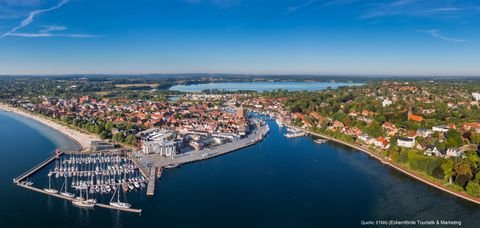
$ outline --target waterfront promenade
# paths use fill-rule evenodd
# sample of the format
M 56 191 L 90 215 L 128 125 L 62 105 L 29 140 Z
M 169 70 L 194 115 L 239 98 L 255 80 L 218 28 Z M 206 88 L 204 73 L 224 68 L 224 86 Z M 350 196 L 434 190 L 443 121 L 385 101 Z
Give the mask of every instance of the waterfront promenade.
M 457 191 L 452 189 L 440 182 L 428 179 L 423 176 L 405 168 L 394 162 L 389 159 L 383 158 L 377 155 L 369 149 L 365 147 L 360 145 L 356 145 L 349 143 L 343 141 L 326 135 L 299 128 L 288 125 L 284 125 L 287 127 L 303 131 L 309 134 L 336 142 L 360 151 L 365 153 L 379 161 L 384 164 L 389 166 L 394 169 L 402 173 L 423 183 L 443 191 L 463 199 L 480 205 L 480 198 L 474 197 L 466 193 Z
M 258 123 L 257 126 L 253 133 L 250 134 L 246 137 L 237 141 L 217 146 L 217 147 L 200 150 L 178 155 L 172 158 L 164 158 L 157 155 L 148 155 L 142 158 L 140 161 L 144 166 L 162 167 L 179 165 L 212 158 L 218 156 L 226 154 L 254 144 L 263 139 L 269 132 L 269 128 L 267 124 L 260 126 Z
M 162 157 L 156 154 L 146 155 L 139 159 L 134 156 L 131 157 L 145 177 L 148 177 L 147 195 L 152 196 L 154 195 L 155 183 L 157 176 L 155 170 L 158 169 L 162 170 L 163 168 L 174 167 L 184 164 L 208 159 L 226 154 L 252 145 L 262 140 L 268 133 L 270 129 L 267 124 L 262 125 L 259 121 L 254 121 L 256 126 L 252 133 L 246 137 L 237 141 L 224 144 L 211 148 L 180 154 L 170 158 L 168 157 Z

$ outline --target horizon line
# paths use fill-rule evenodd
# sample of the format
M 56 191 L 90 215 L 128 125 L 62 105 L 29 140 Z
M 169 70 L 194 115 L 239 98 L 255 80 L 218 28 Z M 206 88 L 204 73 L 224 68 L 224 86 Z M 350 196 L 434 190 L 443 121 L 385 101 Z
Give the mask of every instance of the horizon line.
M 226 73 L 217 73 L 195 72 L 186 72 L 182 73 L 70 73 L 32 74 L 0 74 L 0 77 L 56 77 L 69 76 L 71 77 L 82 76 L 86 77 L 91 76 L 137 76 L 160 75 L 164 76 L 169 75 L 201 75 L 224 76 L 300 76 L 323 77 L 421 77 L 425 78 L 438 77 L 465 77 L 469 78 L 480 77 L 480 75 L 470 75 L 466 74 L 456 75 L 445 75 L 437 74 L 439 75 L 416 74 L 319 74 L 291 73 Z

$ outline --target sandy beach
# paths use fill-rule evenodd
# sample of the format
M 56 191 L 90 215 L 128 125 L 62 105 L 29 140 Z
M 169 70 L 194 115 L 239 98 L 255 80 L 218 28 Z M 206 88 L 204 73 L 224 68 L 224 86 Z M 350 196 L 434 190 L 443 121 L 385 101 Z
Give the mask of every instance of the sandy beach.
M 81 146 L 81 151 L 85 151 L 89 149 L 92 141 L 96 141 L 101 140 L 98 136 L 91 134 L 84 133 L 73 129 L 69 127 L 48 119 L 39 115 L 17 108 L 11 107 L 5 104 L 0 103 L 0 109 L 18 114 L 23 116 L 34 120 L 54 129 L 60 132 L 76 142 Z

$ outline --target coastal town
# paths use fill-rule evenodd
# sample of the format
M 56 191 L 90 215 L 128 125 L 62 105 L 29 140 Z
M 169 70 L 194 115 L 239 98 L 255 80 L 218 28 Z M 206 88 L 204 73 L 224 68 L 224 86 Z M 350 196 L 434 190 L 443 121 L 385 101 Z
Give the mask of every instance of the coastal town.
M 317 138 L 316 143 L 323 144 L 328 140 L 344 144 L 364 152 L 402 172 L 428 184 L 474 202 L 480 203 L 480 183 L 478 146 L 480 139 L 479 89 L 474 84 L 426 81 L 393 81 L 370 82 L 360 86 L 343 87 L 318 91 L 297 91 L 277 90 L 260 93 L 251 91 L 212 91 L 185 93 L 162 91 L 163 95 L 174 94 L 170 99 L 155 99 L 157 91 L 147 92 L 145 99 L 129 98 L 121 93 L 111 97 L 101 92 L 80 92 L 73 95 L 43 95 L 29 96 L 17 94 L 4 97 L 2 108 L 35 118 L 62 131 L 79 142 L 82 149 L 69 156 L 83 156 L 100 154 L 104 156 L 121 155 L 127 157 L 135 176 L 123 183 L 118 175 L 105 185 L 109 188 L 102 189 L 93 178 L 85 180 L 85 190 L 93 194 L 100 192 L 113 193 L 117 187 L 125 191 L 146 188 L 147 195 L 153 195 L 156 179 L 162 175 L 163 169 L 174 168 L 183 164 L 207 159 L 228 153 L 257 143 L 267 136 L 269 129 L 265 121 L 251 114 L 274 118 L 279 127 L 287 127 L 286 138 L 302 137 L 309 134 Z M 27 174 L 15 181 L 23 186 L 30 185 Z M 100 172 L 89 168 L 85 173 Z M 82 187 L 82 181 L 71 184 Z M 58 176 L 57 171 L 52 171 L 49 175 Z M 119 162 L 115 167 L 124 167 Z M 67 86 L 71 89 L 71 82 L 67 82 Z
M 155 180 L 160 177 L 163 169 L 176 167 L 183 164 L 219 156 L 254 144 L 262 140 L 270 130 L 263 120 L 249 117 L 247 110 L 237 104 L 237 99 L 246 95 L 222 95 L 190 94 L 175 102 L 158 102 L 139 100 L 97 98 L 87 95 L 68 99 L 42 96 L 36 103 L 29 99 L 10 98 L 7 105 L 2 105 L 1 108 L 39 120 L 53 128 L 60 129 L 65 132 L 76 131 L 70 137 L 79 142 L 81 152 L 59 151 L 50 159 L 14 179 L 15 183 L 32 190 L 72 200 L 73 205 L 84 207 L 98 206 L 138 213 L 142 210 L 130 209 L 132 205 L 124 202 L 110 202 L 111 206 L 97 202 L 93 199 L 88 200 L 88 195 L 112 193 L 119 189 L 125 192 L 133 189 L 146 188 L 147 195 L 154 195 Z M 66 167 L 56 165 L 48 174 L 49 186 L 43 190 L 33 188 L 29 177 L 42 168 L 47 166 L 56 159 L 74 161 L 73 165 Z M 71 188 L 79 190 L 80 194 L 77 198 L 64 187 L 64 193 L 50 185 L 52 175 L 57 178 L 65 176 L 65 185 L 70 181 Z M 88 163 L 77 164 L 77 160 L 83 161 L 106 162 L 86 167 Z M 87 198 L 81 198 L 81 193 L 84 189 L 87 194 Z M 127 159 L 123 163 L 113 162 L 119 159 Z M 129 175 L 122 175 L 127 166 Z
M 409 171 L 420 178 L 426 178 L 436 186 L 447 187 L 451 190 L 463 192 L 465 197 L 479 203 L 480 189 L 479 156 L 480 130 L 479 99 L 478 86 L 466 83 L 449 83 L 428 81 L 420 82 L 408 82 L 384 81 L 363 86 L 343 88 L 329 91 L 296 93 L 288 97 L 281 97 L 258 98 L 249 100 L 242 104 L 255 110 L 273 113 L 281 123 L 327 138 L 331 138 L 363 150 L 379 158 L 382 162 L 394 164 L 396 168 Z

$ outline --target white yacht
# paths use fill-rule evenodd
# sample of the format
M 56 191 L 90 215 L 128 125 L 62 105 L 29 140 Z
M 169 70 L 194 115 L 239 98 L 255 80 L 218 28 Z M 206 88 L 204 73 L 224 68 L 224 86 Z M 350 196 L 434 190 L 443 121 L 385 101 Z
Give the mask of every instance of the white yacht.
M 88 208 L 93 208 L 95 205 L 95 203 L 91 201 L 85 200 L 76 200 L 72 201 L 72 204 L 79 207 Z
M 67 179 L 69 178 L 65 177 L 65 180 L 63 185 L 61 189 L 60 190 L 63 188 L 64 188 L 64 191 L 60 191 L 60 194 L 67 197 L 72 198 L 76 197 L 75 196 L 74 194 L 67 191 L 68 182 Z
M 120 194 L 119 190 L 117 190 L 121 188 L 117 188 L 117 189 L 114 193 L 110 201 L 110 205 L 115 207 L 122 208 L 130 208 L 131 206 L 131 204 L 125 202 L 121 202 L 119 198 Z M 116 193 L 117 195 L 117 201 L 115 202 L 114 203 L 113 199 L 115 195 Z
M 56 194 L 58 193 L 58 190 L 51 188 L 51 177 L 52 173 L 50 171 L 48 175 L 49 180 L 49 184 L 48 188 L 44 188 L 44 192 L 45 191 L 49 193 Z
M 329 140 L 323 139 L 316 139 L 314 142 L 318 144 L 322 144 L 327 142 Z
M 82 185 L 79 189 L 80 189 L 80 196 L 78 197 L 73 201 L 72 202 L 73 205 L 84 208 L 92 208 L 95 206 L 96 202 L 96 200 L 92 199 L 88 199 L 88 190 L 86 185 Z M 85 189 L 86 195 L 86 199 L 83 199 L 82 194 L 82 190 Z

